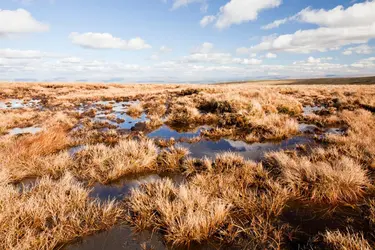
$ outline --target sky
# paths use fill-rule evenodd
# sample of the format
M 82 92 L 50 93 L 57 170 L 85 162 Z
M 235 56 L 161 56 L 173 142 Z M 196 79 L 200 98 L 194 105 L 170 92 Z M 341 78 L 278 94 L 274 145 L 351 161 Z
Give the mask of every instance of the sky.
M 197 82 L 236 81 L 260 79 L 303 78 L 375 75 L 375 1 L 333 0 L 130 0 L 0 0 L 0 81 L 78 81 L 101 82 Z

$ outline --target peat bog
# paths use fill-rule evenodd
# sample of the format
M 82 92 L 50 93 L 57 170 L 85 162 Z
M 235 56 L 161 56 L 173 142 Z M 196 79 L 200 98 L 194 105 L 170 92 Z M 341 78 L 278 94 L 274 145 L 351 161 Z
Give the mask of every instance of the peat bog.
M 249 82 L 213 85 L 181 85 L 153 84 L 136 86 L 113 84 L 0 84 L 0 249 L 9 249 L 247 249 L 372 249 L 375 245 L 375 195 L 374 191 L 375 147 L 375 85 L 355 85 L 287 84 Z

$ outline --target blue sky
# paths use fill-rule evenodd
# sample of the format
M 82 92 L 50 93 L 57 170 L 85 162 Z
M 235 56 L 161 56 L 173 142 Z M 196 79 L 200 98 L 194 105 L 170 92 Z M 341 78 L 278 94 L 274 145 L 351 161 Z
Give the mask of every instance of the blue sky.
M 313 77 L 359 75 L 370 75 L 375 73 L 375 1 L 301 0 L 104 0 L 0 0 L 0 80 L 83 81 L 162 82 L 201 82 L 251 79 Z

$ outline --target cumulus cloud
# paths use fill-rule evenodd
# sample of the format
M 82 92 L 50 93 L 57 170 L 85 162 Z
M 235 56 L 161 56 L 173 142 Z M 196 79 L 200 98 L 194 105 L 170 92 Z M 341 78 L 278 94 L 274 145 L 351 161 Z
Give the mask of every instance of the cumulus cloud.
M 264 10 L 277 7 L 281 5 L 282 0 L 232 0 L 225 5 L 221 7 L 219 12 L 216 16 L 205 16 L 201 21 L 201 25 L 205 26 L 210 23 L 215 21 L 215 27 L 222 29 L 227 28 L 234 24 L 240 24 L 246 22 L 252 21 L 257 19 L 259 13 Z
M 216 17 L 212 15 L 207 16 L 203 17 L 201 21 L 200 22 L 201 27 L 205 27 L 209 24 L 215 21 L 216 19 Z
M 173 0 L 172 10 L 175 10 L 182 7 L 188 6 L 189 4 L 196 3 L 200 3 L 201 5 L 201 10 L 202 12 L 206 12 L 208 7 L 207 0 Z M 167 2 L 167 0 L 163 0 L 163 2 Z
M 48 53 L 35 50 L 23 50 L 5 49 L 0 49 L 0 58 L 15 59 L 29 58 L 32 59 L 42 58 L 45 57 L 52 56 L 52 55 Z
M 273 58 L 277 58 L 277 55 L 272 53 L 267 53 L 265 56 L 265 57 L 270 59 Z
M 375 69 L 375 57 L 369 57 L 371 58 L 366 58 L 358 61 L 358 62 L 353 63 L 351 66 L 355 68 L 365 69 L 366 68 Z
M 352 27 L 372 25 L 375 21 L 375 1 L 370 1 L 368 2 L 358 3 L 351 6 L 346 9 L 340 5 L 330 10 L 326 10 L 322 9 L 316 10 L 309 8 L 307 8 L 298 13 L 296 17 L 298 21 L 307 23 L 316 24 L 323 27 Z
M 139 37 L 128 40 L 124 40 L 120 38 L 115 37 L 108 33 L 94 33 L 90 32 L 81 34 L 74 32 L 69 35 L 69 37 L 73 44 L 78 45 L 85 48 L 96 49 L 112 49 L 131 50 L 135 50 L 148 49 L 152 47 L 141 38 Z
M 279 27 L 281 25 L 287 23 L 290 18 L 285 18 L 283 19 L 275 20 L 275 21 L 271 23 L 261 27 L 261 29 L 268 30 Z
M 309 53 L 316 51 L 324 52 L 330 50 L 336 50 L 344 46 L 352 44 L 360 44 L 367 43 L 371 38 L 375 38 L 375 23 L 369 26 L 349 27 L 328 28 L 324 27 L 316 29 L 304 30 L 300 30 L 292 34 L 281 35 L 275 38 L 263 42 L 250 48 L 253 51 L 282 51 L 298 53 Z
M 181 62 L 186 63 L 200 63 L 221 64 L 219 65 L 227 64 L 231 64 L 254 65 L 262 64 L 262 60 L 257 59 L 253 58 L 249 59 L 245 58 L 246 59 L 240 58 L 234 58 L 231 53 L 226 53 L 218 52 L 214 51 L 214 44 L 206 42 L 195 48 L 191 54 L 182 58 Z
M 159 52 L 162 53 L 168 53 L 172 52 L 172 49 L 168 47 L 163 45 L 163 46 L 160 47 Z
M 368 44 L 364 44 L 362 45 L 358 45 L 360 46 L 346 48 L 342 53 L 344 55 L 352 55 L 353 53 L 360 54 L 371 54 L 373 52 L 373 48 L 367 45 Z
M 212 51 L 214 47 L 214 45 L 213 44 L 208 42 L 204 42 L 204 43 L 200 45 L 193 50 L 193 53 L 198 53 L 196 54 L 200 53 L 202 54 L 204 53 L 208 53 Z
M 304 9 L 295 15 L 286 19 L 278 20 L 262 28 L 267 29 L 276 27 L 290 20 L 296 20 L 300 22 L 318 25 L 319 27 L 315 29 L 304 30 L 300 30 L 292 34 L 285 34 L 263 42 L 250 48 L 255 51 L 262 51 L 266 50 L 273 51 L 283 51 L 299 53 L 309 53 L 313 51 L 319 51 L 323 52 L 329 50 L 337 50 L 344 46 L 356 44 L 362 44 L 367 43 L 370 39 L 375 38 L 375 1 L 367 1 L 369 2 L 358 3 L 351 6 L 346 9 L 341 5 L 329 10 L 320 9 L 316 10 L 309 8 Z M 347 50 L 343 53 L 347 55 L 352 54 L 354 50 Z M 367 53 L 369 49 L 358 50 L 358 51 Z
M 375 1 L 366 1 L 366 2 L 354 4 L 346 9 L 341 5 L 338 6 L 330 10 L 320 9 L 316 10 L 309 7 L 302 10 L 298 13 L 290 17 L 284 19 L 276 20 L 269 24 L 262 27 L 262 29 L 271 29 L 276 28 L 283 24 L 287 23 L 289 21 L 297 21 L 305 23 L 315 24 L 324 27 L 351 27 L 371 25 L 375 22 Z
M 49 30 L 49 26 L 46 24 L 36 20 L 29 12 L 23 9 L 18 9 L 13 11 L 11 10 L 0 10 L 0 37 L 3 36 L 20 33 L 25 33 L 44 32 Z

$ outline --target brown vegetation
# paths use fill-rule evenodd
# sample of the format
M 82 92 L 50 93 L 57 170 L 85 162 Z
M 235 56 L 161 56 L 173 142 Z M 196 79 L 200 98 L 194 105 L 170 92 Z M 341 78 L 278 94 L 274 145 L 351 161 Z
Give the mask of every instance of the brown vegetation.
M 38 100 L 36 105 L 0 109 L 0 249 L 54 249 L 97 231 L 110 229 L 114 224 L 125 220 L 139 230 L 150 229 L 160 232 L 168 243 L 177 246 L 194 246 L 209 243 L 212 247 L 249 249 L 372 249 L 375 244 L 375 194 L 374 190 L 375 170 L 375 86 L 369 84 L 374 78 L 334 79 L 293 80 L 204 85 L 143 84 L 137 85 L 103 84 L 0 84 L 0 99 L 6 103 L 11 99 L 18 99 L 25 104 L 32 100 Z M 258 162 L 248 161 L 235 153 L 223 152 L 213 158 L 194 158 L 184 146 L 201 141 L 227 139 L 243 143 L 264 142 L 277 145 L 284 139 L 293 139 L 295 135 L 314 141 L 293 150 L 270 152 Z M 101 203 L 90 197 L 90 187 L 103 186 L 127 177 L 132 178 L 138 174 L 159 174 L 160 180 L 142 185 L 122 201 L 107 201 Z M 166 124 L 175 133 L 202 130 L 193 137 L 173 137 L 148 139 L 147 134 Z M 40 127 L 42 131 L 35 134 L 9 135 L 10 128 Z M 137 118 L 145 112 L 139 125 L 123 119 L 125 113 Z M 302 123 L 317 128 L 308 133 L 299 129 Z M 36 180 L 29 188 L 21 185 L 27 179 Z M 328 134 L 329 129 L 338 129 L 339 133 Z M 184 181 L 175 180 L 168 175 L 176 175 Z M 367 85 L 347 85 L 356 82 Z

